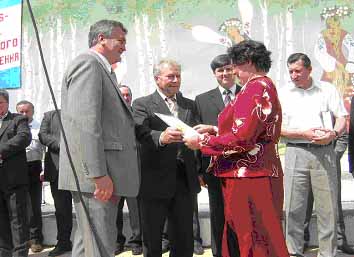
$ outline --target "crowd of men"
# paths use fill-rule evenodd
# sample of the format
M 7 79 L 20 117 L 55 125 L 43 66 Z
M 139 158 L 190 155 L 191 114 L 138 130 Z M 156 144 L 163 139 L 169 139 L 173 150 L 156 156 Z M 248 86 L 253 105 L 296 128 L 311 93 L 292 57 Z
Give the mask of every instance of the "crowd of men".
M 64 75 L 62 90 L 62 110 L 46 112 L 41 124 L 33 119 L 34 105 L 28 101 L 20 101 L 16 106 L 17 114 L 9 112 L 9 96 L 6 90 L 0 90 L 0 225 L 0 256 L 28 256 L 28 247 L 34 252 L 43 251 L 43 241 L 41 211 L 41 175 L 44 152 L 44 180 L 49 181 L 54 202 L 57 225 L 57 244 L 48 256 L 56 256 L 69 251 L 76 257 L 113 256 L 124 251 L 128 244 L 134 256 L 142 254 L 146 257 L 160 257 L 163 252 L 169 250 L 172 257 L 190 257 L 194 254 L 204 254 L 200 237 L 197 205 L 197 195 L 203 185 L 207 188 L 209 196 L 212 254 L 216 257 L 221 257 L 221 245 L 223 230 L 227 230 L 228 246 L 233 256 L 239 256 L 237 236 L 224 225 L 223 197 L 220 180 L 207 171 L 211 158 L 189 149 L 183 143 L 183 132 L 164 123 L 155 113 L 173 115 L 192 127 L 199 124 L 217 125 L 218 114 L 243 90 L 237 85 L 231 58 L 226 54 L 215 56 L 210 65 L 216 80 L 214 88 L 197 96 L 194 101 L 183 96 L 180 90 L 181 80 L 181 65 L 173 60 L 165 59 L 154 65 L 153 74 L 157 87 L 155 92 L 132 101 L 132 93 L 128 86 L 118 84 L 111 65 L 120 61 L 120 56 L 125 50 L 127 29 L 118 21 L 102 20 L 91 26 L 89 36 L 89 50 L 74 59 Z M 338 249 L 346 253 L 354 254 L 346 239 L 340 197 L 340 159 L 346 149 L 337 143 L 344 139 L 348 145 L 348 132 L 344 123 L 348 115 L 344 107 L 342 98 L 333 85 L 314 80 L 311 75 L 312 67 L 310 59 L 305 54 L 297 53 L 290 56 L 287 63 L 291 82 L 279 92 L 283 113 L 282 137 L 287 147 L 284 166 L 285 210 L 285 234 L 289 255 L 303 256 L 309 241 L 306 229 L 314 201 L 317 217 L 319 256 L 335 256 Z M 122 232 L 124 200 L 128 206 L 132 235 L 127 244 Z M 72 227 L 72 200 L 76 211 L 77 231 L 73 245 L 70 239 Z M 61 138 L 59 115 L 63 124 L 68 142 L 68 149 Z M 76 177 L 70 165 L 71 159 L 76 170 Z M 354 167 L 354 158 L 350 158 L 350 167 Z

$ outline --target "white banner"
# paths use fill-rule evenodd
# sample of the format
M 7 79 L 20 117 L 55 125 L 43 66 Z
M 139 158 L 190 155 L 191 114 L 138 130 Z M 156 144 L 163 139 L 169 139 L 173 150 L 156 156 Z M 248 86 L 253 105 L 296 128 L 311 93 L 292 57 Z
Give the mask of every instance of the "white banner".
M 21 88 L 21 30 L 22 8 L 22 0 L 0 0 L 0 88 Z

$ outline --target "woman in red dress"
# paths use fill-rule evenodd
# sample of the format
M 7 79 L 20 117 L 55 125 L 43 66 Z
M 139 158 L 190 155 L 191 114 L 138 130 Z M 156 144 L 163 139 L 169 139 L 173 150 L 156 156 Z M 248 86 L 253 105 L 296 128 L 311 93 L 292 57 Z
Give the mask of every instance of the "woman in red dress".
M 276 88 L 270 78 L 265 77 L 271 66 L 270 53 L 262 43 L 251 40 L 246 40 L 230 48 L 228 52 L 233 61 L 235 73 L 242 85 L 241 91 L 237 94 L 235 99 L 226 106 L 219 116 L 217 129 L 206 125 L 197 125 L 196 130 L 203 135 L 185 139 L 185 144 L 193 149 L 199 149 L 205 154 L 212 155 L 212 161 L 209 169 L 216 177 L 221 177 L 225 208 L 225 222 L 222 252 L 223 257 L 230 257 L 227 245 L 226 227 L 229 226 L 237 235 L 241 257 L 275 256 L 282 257 L 289 256 L 286 246 L 281 226 L 279 204 L 274 204 L 279 200 L 282 204 L 283 199 L 274 199 L 274 196 L 282 198 L 283 192 L 282 184 L 274 186 L 273 178 L 283 177 L 282 169 L 277 149 L 277 145 L 280 135 L 282 116 Z

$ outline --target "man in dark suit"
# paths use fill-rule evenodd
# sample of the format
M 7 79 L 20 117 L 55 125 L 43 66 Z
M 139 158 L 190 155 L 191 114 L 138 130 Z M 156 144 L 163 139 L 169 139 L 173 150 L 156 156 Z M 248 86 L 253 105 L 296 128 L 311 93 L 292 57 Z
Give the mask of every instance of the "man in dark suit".
M 70 238 L 73 224 L 72 219 L 72 197 L 70 191 L 62 190 L 58 189 L 59 156 L 60 144 L 60 125 L 59 120 L 60 110 L 57 112 L 54 110 L 45 113 L 40 126 L 39 137 L 40 142 L 47 147 L 44 163 L 44 180 L 50 182 L 51 193 L 54 200 L 57 231 L 57 243 L 54 249 L 49 252 L 48 256 L 57 256 L 72 250 L 72 244 Z
M 29 181 L 26 154 L 26 147 L 31 143 L 31 133 L 28 124 L 28 118 L 19 114 L 14 114 L 8 111 L 9 103 L 9 96 L 7 90 L 0 90 L 0 172 L 1 176 L 0 183 L 0 256 L 5 257 L 17 256 L 18 257 L 28 257 L 29 225 L 29 204 L 28 185 Z
M 140 183 L 140 174 L 134 121 L 132 112 L 119 91 L 116 77 L 112 69 L 111 65 L 120 61 L 121 55 L 125 50 L 127 29 L 120 22 L 111 20 L 101 20 L 91 26 L 88 38 L 90 49 L 77 57 L 70 63 L 64 75 L 62 87 L 62 102 L 61 117 L 68 141 L 68 145 L 82 194 L 79 194 L 63 139 L 61 140 L 59 164 L 59 189 L 71 190 L 74 203 L 78 228 L 73 245 L 72 256 L 79 257 L 89 257 L 114 256 L 117 233 L 116 220 L 119 196 L 136 197 L 139 191 Z
M 194 101 L 183 97 L 179 91 L 181 80 L 181 70 L 179 64 L 171 60 L 161 60 L 154 68 L 154 76 L 158 89 L 152 94 L 138 99 L 133 102 L 134 115 L 137 125 L 137 136 L 141 144 L 141 156 L 142 178 L 141 190 L 139 195 L 141 208 L 144 257 L 161 257 L 161 242 L 165 219 L 168 218 L 168 225 L 171 257 L 191 257 L 193 253 L 193 198 L 200 190 L 195 163 L 195 154 L 182 143 L 183 134 L 180 130 L 167 126 L 155 113 L 173 115 L 191 126 L 197 123 Z
M 42 171 L 42 161 L 44 153 L 44 146 L 40 142 L 38 138 L 38 134 L 40 125 L 38 121 L 33 118 L 34 114 L 34 105 L 30 102 L 26 100 L 22 100 L 16 104 L 16 109 L 19 114 L 25 115 L 28 119 L 29 126 L 31 131 L 32 139 L 31 143 L 26 149 L 27 164 L 28 168 L 29 184 L 29 193 L 31 205 L 30 230 L 30 248 L 32 252 L 37 253 L 42 251 L 43 247 L 42 218 L 41 206 L 42 202 L 42 182 L 40 178 L 40 175 Z
M 129 214 L 130 226 L 132 234 L 128 241 L 128 247 L 130 247 L 133 255 L 141 255 L 143 250 L 142 249 L 142 245 L 141 230 L 139 209 L 137 197 L 121 197 L 118 206 L 117 220 L 116 221 L 118 234 L 117 232 L 117 244 L 115 253 L 116 255 L 124 251 L 124 247 L 126 240 L 126 238 L 123 233 L 123 211 L 124 203 L 126 200 L 128 206 Z M 132 93 L 130 88 L 126 85 L 121 85 L 119 88 L 122 96 L 129 106 L 131 106 L 132 100 Z
M 215 57 L 211 63 L 211 68 L 219 85 L 215 88 L 211 90 L 196 96 L 195 100 L 201 124 L 207 124 L 217 126 L 217 119 L 219 114 L 224 108 L 235 96 L 241 88 L 235 84 L 235 77 L 233 73 L 232 65 L 230 57 L 225 54 Z M 213 256 L 221 257 L 221 246 L 224 223 L 224 218 L 223 197 L 221 187 L 220 180 L 210 173 L 206 172 L 210 162 L 210 156 L 200 156 L 201 165 L 200 166 L 199 177 L 201 184 L 206 186 L 208 190 L 209 198 L 211 232 L 211 244 Z M 238 248 L 230 252 L 238 252 Z

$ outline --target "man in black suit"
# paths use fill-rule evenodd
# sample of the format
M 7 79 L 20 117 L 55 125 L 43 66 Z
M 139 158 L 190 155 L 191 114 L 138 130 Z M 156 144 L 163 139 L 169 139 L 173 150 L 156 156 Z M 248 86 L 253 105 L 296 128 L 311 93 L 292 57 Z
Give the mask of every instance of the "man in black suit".
M 183 134 L 180 130 L 167 126 L 155 113 L 173 115 L 193 127 L 197 122 L 194 102 L 182 96 L 179 91 L 181 80 L 181 69 L 179 64 L 171 60 L 161 60 L 154 68 L 154 76 L 158 89 L 152 94 L 138 99 L 133 102 L 134 117 L 137 124 L 137 137 L 141 144 L 141 154 L 142 182 L 139 197 L 141 209 L 143 237 L 144 257 L 161 257 L 161 242 L 165 219 L 168 218 L 169 225 L 170 257 L 191 257 L 193 253 L 193 198 L 200 190 L 195 162 L 195 155 L 193 151 L 188 149 L 182 142 Z
M 58 190 L 59 155 L 60 145 L 60 125 L 59 120 L 60 110 L 57 112 L 54 110 L 45 113 L 40 126 L 39 137 L 40 142 L 47 147 L 44 164 L 44 180 L 50 182 L 51 193 L 54 200 L 57 229 L 57 243 L 54 249 L 49 252 L 48 256 L 57 256 L 72 250 L 72 244 L 70 238 L 73 224 L 72 221 L 72 197 L 70 191 L 62 190 Z
M 26 147 L 31 143 L 31 133 L 28 124 L 28 118 L 19 114 L 14 114 L 8 111 L 9 103 L 9 96 L 7 90 L 0 90 L 0 172 L 1 176 L 0 183 L 0 256 L 5 257 L 17 256 L 18 257 L 28 257 L 29 225 L 29 204 L 28 185 L 29 181 L 26 154 Z
M 143 250 L 142 249 L 142 245 L 141 230 L 139 209 L 137 197 L 121 197 L 118 204 L 118 210 L 116 223 L 117 227 L 117 244 L 115 254 L 119 254 L 124 251 L 124 247 L 126 240 L 126 238 L 123 233 L 123 212 L 124 202 L 126 201 L 128 206 L 129 214 L 130 226 L 132 234 L 128 241 L 128 247 L 130 247 L 133 255 L 141 255 Z M 132 93 L 130 88 L 126 85 L 120 85 L 119 89 L 122 96 L 130 108 L 132 103 Z
M 27 117 L 29 125 L 31 132 L 32 140 L 30 145 L 26 149 L 26 154 L 28 170 L 29 182 L 29 188 L 28 188 L 30 199 L 31 206 L 30 229 L 30 248 L 33 253 L 37 253 L 43 251 L 43 240 L 42 225 L 43 227 L 42 218 L 41 206 L 42 202 L 42 182 L 40 176 L 42 169 L 42 162 L 44 151 L 44 146 L 40 142 L 38 138 L 38 134 L 40 125 L 38 121 L 33 118 L 34 114 L 34 105 L 30 102 L 26 100 L 22 100 L 16 104 L 16 108 L 17 112 Z
M 217 126 L 217 119 L 219 114 L 223 109 L 235 96 L 241 88 L 235 84 L 235 77 L 233 73 L 231 60 L 227 54 L 216 56 L 211 63 L 211 68 L 219 85 L 215 88 L 211 90 L 196 96 L 195 101 L 197 108 L 199 117 L 202 124 L 207 124 Z M 201 165 L 200 166 L 199 177 L 201 184 L 206 186 L 208 190 L 209 198 L 211 232 L 211 244 L 213 256 L 221 257 L 221 246 L 224 223 L 224 218 L 223 197 L 221 187 L 220 180 L 211 174 L 206 172 L 210 162 L 210 156 L 200 156 Z M 234 249 L 232 252 L 238 252 L 238 249 Z

